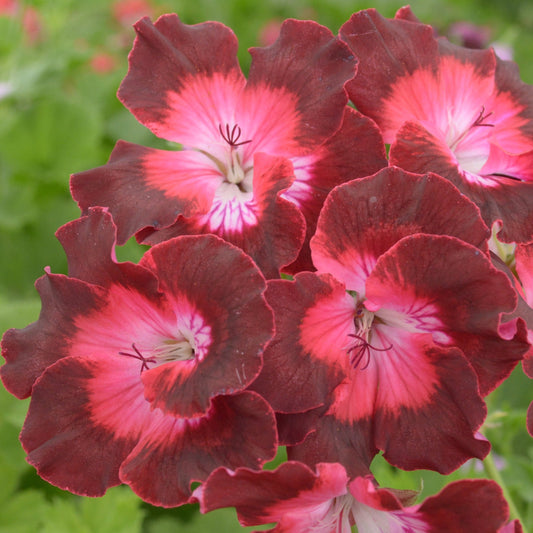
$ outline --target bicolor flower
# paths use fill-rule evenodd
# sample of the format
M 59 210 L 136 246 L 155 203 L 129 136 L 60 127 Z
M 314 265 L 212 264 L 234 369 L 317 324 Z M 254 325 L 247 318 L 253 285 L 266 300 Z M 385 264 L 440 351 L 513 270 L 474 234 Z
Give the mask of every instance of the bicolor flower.
M 253 258 L 268 277 L 278 277 L 280 269 L 296 260 L 306 233 L 309 241 L 324 198 L 332 187 L 347 180 L 373 173 L 387 164 L 381 136 L 374 122 L 346 107 L 347 99 L 344 85 L 355 73 L 355 59 L 349 49 L 326 28 L 311 21 L 285 20 L 277 41 L 269 47 L 251 49 L 252 61 L 247 81 L 237 62 L 237 41 L 232 31 L 221 23 L 209 22 L 192 26 L 184 25 L 176 15 L 164 15 L 153 24 L 145 17 L 135 25 L 137 36 L 130 56 L 129 71 L 118 92 L 119 98 L 140 122 L 158 136 L 181 145 L 181 150 L 157 150 L 119 141 L 107 165 L 74 175 L 72 179 L 72 193 L 84 213 L 91 206 L 100 205 L 108 207 L 118 225 L 118 242 L 122 243 L 135 233 L 138 239 L 151 244 L 181 234 L 214 233 L 243 248 Z
M 201 512 L 206 512 L 223 507 L 235 507 L 241 524 L 247 527 L 277 522 L 275 527 L 267 531 L 290 533 L 350 533 L 354 524 L 361 533 L 441 533 L 445 531 L 459 533 L 494 533 L 505 524 L 509 514 L 508 506 L 498 485 L 490 480 L 464 480 L 451 483 L 436 495 L 427 498 L 423 503 L 414 505 L 417 494 L 410 491 L 379 488 L 371 477 L 360 477 L 350 480 L 342 466 L 335 463 L 321 463 L 316 465 L 316 472 L 297 462 L 286 462 L 274 471 L 257 472 L 242 468 L 233 472 L 223 468 L 217 469 L 193 495 L 199 500 Z
M 279 414 L 309 413 L 299 416 L 298 438 L 307 431 L 305 423 L 310 420 L 314 427 L 302 444 L 291 448 L 289 457 L 313 465 L 321 461 L 342 463 L 352 477 L 363 474 L 377 450 L 383 450 L 386 459 L 403 469 L 425 468 L 449 473 L 470 457 L 484 457 L 490 445 L 477 433 L 487 412 L 482 398 L 508 376 L 528 347 L 524 324 L 518 320 L 516 335 L 508 340 L 499 335 L 500 315 L 515 310 L 516 296 L 506 275 L 492 267 L 487 250 L 488 231 L 475 205 L 457 191 L 449 182 L 435 175 L 420 176 L 389 167 L 372 176 L 336 187 L 325 202 L 311 246 L 317 273 L 298 273 L 293 280 L 271 280 L 266 294 L 276 316 L 276 334 L 265 354 L 265 366 L 252 388 L 264 396 Z
M 110 487 L 124 482 L 149 503 L 165 506 L 176 506 L 189 500 L 191 482 L 204 480 L 218 466 L 258 468 L 276 453 L 275 417 L 269 405 L 255 393 L 244 391 L 261 369 L 263 348 L 273 334 L 272 313 L 264 298 L 265 280 L 253 262 L 239 249 L 214 236 L 182 236 L 151 248 L 137 264 L 114 261 L 115 228 L 108 212 L 94 208 L 87 215 L 60 228 L 58 235 L 69 261 L 69 276 L 47 272 L 36 284 L 42 298 L 42 311 L 38 321 L 21 330 L 9 330 L 2 339 L 2 354 L 7 362 L 1 369 L 2 382 L 10 392 L 21 398 L 32 395 L 29 410 L 20 439 L 39 475 L 56 486 L 87 496 L 100 496 Z
M 487 225 L 501 221 L 500 240 L 507 242 L 527 242 L 533 239 L 533 88 L 521 81 L 515 63 L 498 59 L 493 50 L 473 50 L 452 45 L 445 39 L 436 39 L 430 26 L 419 23 L 408 8 L 402 8 L 392 20 L 384 18 L 372 9 L 356 13 L 341 27 L 340 34 L 359 59 L 358 74 L 347 86 L 350 97 L 358 109 L 375 120 L 381 129 L 386 143 L 390 144 L 390 163 L 416 173 L 434 172 L 450 180 L 466 195 L 477 204 Z

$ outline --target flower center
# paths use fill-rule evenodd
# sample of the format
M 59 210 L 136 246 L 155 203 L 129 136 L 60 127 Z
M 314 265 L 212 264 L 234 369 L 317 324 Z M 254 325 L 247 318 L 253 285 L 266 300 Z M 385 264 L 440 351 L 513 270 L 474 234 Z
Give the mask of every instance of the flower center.
M 309 528 L 309 532 L 316 533 L 327 531 L 334 531 L 340 533 L 351 533 L 354 520 L 352 509 L 356 503 L 355 500 L 351 494 L 345 494 L 335 497 L 326 504 L 326 509 L 324 514 Z
M 483 105 L 477 117 L 471 125 L 469 126 L 453 140 L 449 141 L 448 145 L 452 151 L 456 150 L 460 142 L 464 140 L 467 135 L 471 132 L 473 128 L 484 127 L 494 127 L 494 124 L 485 122 L 494 112 L 485 113 L 485 108 Z
M 370 342 L 372 331 L 372 326 L 375 315 L 364 307 L 363 303 L 359 303 L 356 308 L 354 317 L 355 333 L 347 335 L 354 339 L 347 347 L 347 352 L 350 356 L 350 364 L 355 369 L 359 367 L 362 370 L 366 369 L 370 363 L 371 357 L 371 350 L 382 351 L 387 351 L 391 349 L 392 345 L 382 348 L 373 346 Z
M 226 182 L 237 185 L 241 192 L 248 192 L 252 191 L 251 174 L 252 167 L 248 167 L 243 164 L 242 155 L 239 147 L 253 141 L 249 140 L 240 141 L 242 132 L 240 127 L 236 123 L 231 129 L 228 123 L 224 127 L 219 123 L 219 131 L 223 139 L 229 146 L 229 152 L 226 164 L 221 165 L 221 169 L 226 178 Z
M 137 359 L 141 362 L 140 372 L 141 372 L 162 364 L 174 361 L 184 361 L 194 359 L 195 355 L 195 350 L 189 341 L 185 340 L 180 340 L 170 339 L 164 341 L 160 344 L 150 351 L 144 351 L 144 353 L 132 342 L 132 352 L 122 351 L 118 352 L 119 355 Z M 151 368 L 149 365 L 153 365 Z

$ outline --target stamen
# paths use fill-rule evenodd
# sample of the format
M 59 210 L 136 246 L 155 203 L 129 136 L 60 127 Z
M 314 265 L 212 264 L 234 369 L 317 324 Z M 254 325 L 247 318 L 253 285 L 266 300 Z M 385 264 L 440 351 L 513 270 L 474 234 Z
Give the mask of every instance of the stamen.
M 493 115 L 493 111 L 490 112 L 486 115 L 484 115 L 485 111 L 485 107 L 483 105 L 478 116 L 474 122 L 471 127 L 476 127 L 480 126 L 489 127 L 493 127 L 496 125 L 492 124 L 483 123 L 483 121 L 487 119 L 489 116 Z
M 148 363 L 156 364 L 156 360 L 152 358 L 145 358 L 140 352 L 135 345 L 135 343 L 132 343 L 132 347 L 135 353 L 122 352 L 122 351 L 118 352 L 119 355 L 130 357 L 140 360 L 142 363 L 140 373 L 142 374 L 143 370 L 149 370 Z
M 226 124 L 224 132 L 221 124 L 219 124 L 219 131 L 222 137 L 232 148 L 246 144 L 252 142 L 252 140 L 249 140 L 238 142 L 242 132 L 240 127 L 236 123 L 231 130 L 229 124 Z
M 354 369 L 359 366 L 365 356 L 366 356 L 366 361 L 364 365 L 359 368 L 364 371 L 368 366 L 370 362 L 371 349 L 377 351 L 389 351 L 392 347 L 392 343 L 390 346 L 383 348 L 378 348 L 370 344 L 366 338 L 356 334 L 347 335 L 358 340 L 347 349 L 347 353 L 356 352 L 350 355 L 350 363 Z

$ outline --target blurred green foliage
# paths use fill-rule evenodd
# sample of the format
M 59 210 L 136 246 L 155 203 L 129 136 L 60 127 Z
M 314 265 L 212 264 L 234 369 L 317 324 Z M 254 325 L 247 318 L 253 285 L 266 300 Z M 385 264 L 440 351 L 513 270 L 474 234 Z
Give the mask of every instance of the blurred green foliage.
M 64 254 L 54 236 L 56 229 L 80 214 L 69 193 L 69 174 L 104 164 L 118 138 L 156 147 L 159 142 L 124 109 L 114 95 L 127 70 L 127 55 L 134 38 L 134 31 L 113 16 L 114 2 L 73 0 L 19 1 L 13 13 L 0 15 L 0 331 L 26 325 L 38 317 L 40 303 L 32 284 L 48 264 L 53 272 L 67 272 Z M 224 509 L 201 517 L 195 505 L 166 511 L 144 504 L 126 487 L 113 488 L 101 499 L 80 498 L 59 490 L 42 481 L 26 463 L 17 437 L 25 416 L 27 402 L 14 399 L 0 387 L 0 501 L 0 533 L 136 533 L 196 532 L 213 530 L 222 533 L 240 530 L 234 510 Z M 227 0 L 151 0 L 152 16 L 174 11 L 188 24 L 217 19 L 233 28 L 240 41 L 239 57 L 245 72 L 249 66 L 248 47 L 262 45 L 265 33 L 287 17 L 313 19 L 336 31 L 354 11 L 374 7 L 389 17 L 403 4 L 386 0 L 376 0 L 372 3 L 349 0 Z M 527 523 L 533 524 L 533 446 L 525 430 L 525 410 L 531 398 L 531 385 L 519 367 L 510 379 L 488 399 L 491 414 L 485 433 L 494 444 L 494 452 L 504 459 L 502 474 Z M 466 21 L 489 30 L 491 40 L 511 46 L 525 82 L 533 83 L 533 4 L 528 0 L 505 2 L 498 0 L 414 0 L 410 3 L 416 15 L 445 35 L 453 22 Z M 402 472 L 394 469 L 378 456 L 373 465 L 377 479 L 385 486 L 419 489 L 423 485 L 423 496 L 437 492 L 449 479 L 485 475 L 475 462 L 446 478 L 430 472 Z M 134 257 L 139 253 L 132 242 L 118 256 Z

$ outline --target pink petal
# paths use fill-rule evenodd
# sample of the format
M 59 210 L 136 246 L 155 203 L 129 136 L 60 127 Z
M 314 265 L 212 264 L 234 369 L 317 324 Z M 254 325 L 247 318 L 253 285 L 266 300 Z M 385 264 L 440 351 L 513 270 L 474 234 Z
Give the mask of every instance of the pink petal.
M 426 233 L 454 235 L 486 251 L 488 231 L 481 219 L 477 208 L 444 180 L 438 176 L 429 174 L 422 177 L 389 166 L 370 177 L 352 181 L 334 189 L 328 197 L 320 216 L 316 233 L 311 242 L 313 261 L 319 272 L 330 272 L 345 283 L 348 289 L 364 293 L 365 281 L 372 270 L 379 256 L 404 236 L 420 232 Z
M 354 301 L 346 292 L 344 286 L 327 275 L 319 277 L 311 273 L 299 273 L 293 281 L 275 280 L 268 283 L 267 300 L 273 308 L 276 321 L 275 336 L 265 350 L 264 367 L 251 388 L 264 396 L 277 412 L 288 413 L 302 412 L 324 404 L 327 396 L 342 379 L 344 361 L 338 361 L 338 353 L 343 351 L 347 341 L 347 335 L 353 331 Z
M 440 492 L 436 495 L 428 498 L 417 508 L 417 514 L 424 518 L 431 527 L 431 531 L 455 531 L 463 533 L 477 532 L 482 533 L 492 533 L 499 530 L 507 520 L 509 515 L 509 510 L 500 488 L 494 481 L 482 479 L 462 480 L 450 483 Z M 450 513 L 451 508 L 454 512 Z
M 295 181 L 283 195 L 298 206 L 305 218 L 307 227 L 306 240 L 297 260 L 285 270 L 292 273 L 306 270 L 310 271 L 314 270 L 309 247 L 309 241 L 315 232 L 319 213 L 329 192 L 336 186 L 353 179 L 371 175 L 387 165 L 383 140 L 377 127 L 371 120 L 346 106 L 342 127 L 316 151 L 307 156 L 293 158 Z
M 133 448 L 140 435 L 145 429 L 151 414 L 150 405 L 144 401 L 142 389 L 137 373 L 131 371 L 131 365 L 119 363 L 111 359 L 68 357 L 51 366 L 35 384 L 27 417 L 21 435 L 21 441 L 28 454 L 28 462 L 34 466 L 42 478 L 63 489 L 86 496 L 102 496 L 109 487 L 120 484 L 118 473 L 120 465 Z
M 368 479 L 357 478 L 348 485 L 350 492 L 356 501 L 351 507 L 359 531 L 376 532 L 388 531 L 397 533 L 404 532 L 440 532 L 469 533 L 473 532 L 494 533 L 506 521 L 508 514 L 507 505 L 497 484 L 488 480 L 462 480 L 450 483 L 439 493 L 426 499 L 421 505 L 403 507 L 391 489 L 376 488 Z
M 270 134 L 266 144 L 260 143 L 261 150 L 273 152 L 270 142 L 276 142 L 276 154 L 297 156 L 308 153 L 322 143 L 338 129 L 341 123 L 347 98 L 344 88 L 345 82 L 353 77 L 355 70 L 355 59 L 346 45 L 332 35 L 330 30 L 312 21 L 286 20 L 281 26 L 279 39 L 267 48 L 251 48 L 252 61 L 246 93 L 251 95 L 257 107 L 263 107 L 264 111 L 260 112 L 259 117 L 269 110 L 257 97 L 259 91 L 268 89 L 274 94 L 293 94 L 295 108 L 295 120 L 290 131 L 289 142 L 285 149 L 279 143 L 282 138 Z M 284 123 L 284 115 L 271 111 L 271 120 L 267 121 L 265 135 L 270 132 L 273 117 L 282 120 L 281 127 Z M 250 114 L 255 106 L 252 106 L 245 111 Z M 248 114 L 250 122 L 259 123 Z
M 210 208 L 217 188 L 223 180 L 221 172 L 211 160 L 201 153 L 193 151 L 171 151 L 157 150 L 119 141 L 112 153 L 109 161 L 106 165 L 75 174 L 71 177 L 71 192 L 85 215 L 91 206 L 96 205 L 108 207 L 118 227 L 118 243 L 123 244 L 130 237 L 147 226 L 155 228 L 164 227 L 173 223 L 179 214 L 189 216 L 194 213 L 206 213 Z
M 523 331 L 519 331 L 514 339 L 506 340 L 498 334 L 500 315 L 514 310 L 517 299 L 506 275 L 494 268 L 487 257 L 476 248 L 453 237 L 425 235 L 414 235 L 403 239 L 381 257 L 367 282 L 367 308 L 376 311 L 381 308 L 401 313 L 394 320 L 402 320 L 405 327 L 421 331 L 432 331 L 434 339 L 439 345 L 458 346 L 472 365 L 480 382 L 480 391 L 484 396 L 505 379 L 520 360 L 528 346 Z M 413 311 L 422 307 L 426 309 L 425 317 L 411 316 Z M 382 320 L 393 319 L 384 315 Z
M 274 471 L 255 472 L 245 469 L 239 469 L 235 472 L 229 472 L 225 469 L 218 469 L 210 476 L 200 492 L 200 501 L 201 511 L 205 512 L 224 507 L 235 507 L 242 525 L 249 526 L 265 524 L 271 522 L 280 522 L 274 531 L 291 532 L 295 533 L 303 531 L 323 531 L 317 528 L 327 516 L 333 499 L 346 494 L 348 480 L 345 470 L 338 464 L 318 464 L 316 474 L 303 464 L 295 462 L 286 462 Z
M 102 304 L 102 291 L 83 282 L 60 275 L 47 274 L 37 280 L 36 285 L 42 301 L 42 307 L 39 319 L 23 329 L 9 329 L 2 338 L 2 356 L 7 360 L 0 373 L 4 386 L 13 394 L 19 398 L 27 398 L 31 393 L 33 384 L 48 367 L 60 359 L 69 355 L 71 337 L 76 333 L 75 318 Z M 61 327 L 58 331 L 58 323 Z
M 213 395 L 242 391 L 257 376 L 262 364 L 262 354 L 265 344 L 272 336 L 272 312 L 263 297 L 265 281 L 250 258 L 236 248 L 213 236 L 183 236 L 150 248 L 140 263 L 153 270 L 159 279 L 161 291 L 166 294 L 175 315 L 175 325 L 191 342 L 195 351 L 194 359 L 162 365 L 143 374 L 147 398 L 164 411 L 187 417 L 199 416 L 208 409 Z
M 403 20 L 389 20 L 383 17 L 374 9 L 368 9 L 354 14 L 340 29 L 340 35 L 359 59 L 357 76 L 346 85 L 350 98 L 361 112 L 376 121 L 384 134 L 385 143 L 391 144 L 395 130 L 399 127 L 398 120 L 404 122 L 395 110 L 391 116 L 383 112 L 383 104 L 391 94 L 391 87 L 395 82 L 412 73 L 418 68 L 429 69 L 435 66 L 435 55 L 438 50 L 432 27 Z M 408 104 L 407 111 L 410 107 L 408 99 L 402 99 L 402 104 Z
M 421 173 L 430 171 L 435 172 L 449 180 L 479 207 L 485 223 L 490 226 L 497 221 L 503 222 L 503 228 L 497 236 L 502 240 L 508 242 L 514 241 L 527 242 L 533 238 L 533 196 L 531 192 L 532 185 L 527 181 L 520 181 L 520 179 L 529 179 L 529 170 L 530 152 L 512 159 L 491 146 L 485 166 L 480 172 L 486 167 L 492 174 L 475 174 L 461 170 L 454 156 L 445 144 L 418 124 L 408 122 L 399 130 L 398 135 L 390 150 L 390 163 L 412 172 Z
M 217 22 L 208 22 L 191 26 L 182 23 L 176 15 L 164 15 L 153 24 L 145 17 L 135 24 L 137 35 L 129 60 L 129 71 L 119 90 L 119 98 L 141 123 L 148 127 L 157 135 L 166 139 L 192 146 L 204 146 L 213 140 L 219 138 L 218 129 L 219 124 L 233 124 L 233 112 L 237 106 L 245 81 L 237 61 L 237 39 L 230 29 Z

